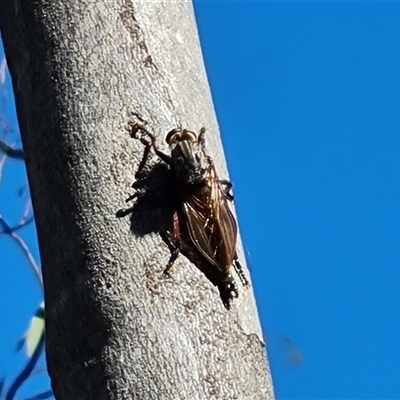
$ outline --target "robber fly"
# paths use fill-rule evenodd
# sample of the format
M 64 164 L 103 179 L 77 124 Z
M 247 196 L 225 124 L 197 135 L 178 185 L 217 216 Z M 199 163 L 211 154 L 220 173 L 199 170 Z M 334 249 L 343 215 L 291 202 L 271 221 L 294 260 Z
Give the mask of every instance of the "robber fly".
M 146 146 L 143 158 L 136 176 L 140 176 L 145 165 L 151 148 L 162 161 L 170 168 L 173 179 L 175 198 L 175 209 L 169 230 L 161 233 L 171 252 L 171 257 L 164 272 L 168 273 L 172 270 L 174 263 L 181 252 L 202 271 L 213 284 L 218 287 L 224 306 L 229 309 L 231 300 L 238 295 L 238 289 L 231 272 L 233 265 L 244 287 L 249 286 L 236 252 L 237 232 L 237 225 L 228 203 L 234 199 L 231 193 L 232 184 L 228 181 L 219 179 L 212 158 L 206 153 L 204 136 L 205 128 L 201 129 L 198 137 L 194 132 L 179 128 L 172 130 L 167 134 L 166 141 L 170 148 L 171 156 L 167 155 L 158 149 L 155 136 L 146 129 L 142 123 L 138 123 L 132 126 L 131 136 L 140 140 Z M 118 216 L 126 215 L 129 210 L 120 210 L 124 213 Z M 146 140 L 145 135 L 149 138 L 150 142 Z

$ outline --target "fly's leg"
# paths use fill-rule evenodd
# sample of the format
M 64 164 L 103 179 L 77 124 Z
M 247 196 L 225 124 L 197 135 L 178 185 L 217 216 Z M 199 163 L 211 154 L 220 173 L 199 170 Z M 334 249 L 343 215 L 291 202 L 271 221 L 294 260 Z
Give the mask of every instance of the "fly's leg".
M 201 147 L 203 152 L 205 153 L 205 134 L 206 130 L 205 127 L 201 127 L 198 137 L 198 143 L 199 143 Z
M 145 146 L 145 149 L 143 154 L 142 159 L 140 163 L 137 171 L 135 174 L 135 178 L 138 180 L 142 178 L 147 174 L 145 172 L 144 174 L 144 169 L 148 160 L 150 151 L 151 149 L 151 145 L 143 140 L 141 140 L 142 144 L 146 145 Z M 132 185 L 133 188 L 136 182 Z
M 230 181 L 226 180 L 219 180 L 219 182 L 223 187 L 224 185 L 224 191 L 225 193 L 229 193 L 233 186 L 233 185 Z
M 198 137 L 198 144 L 200 145 L 202 152 L 203 153 L 212 169 L 215 171 L 215 168 L 214 163 L 212 159 L 207 152 L 205 145 L 205 134 L 206 130 L 203 126 L 200 130 Z
M 234 200 L 234 197 L 232 193 L 231 192 L 233 185 L 230 181 L 226 180 L 219 180 L 219 182 L 223 189 L 224 194 L 227 200 L 232 201 Z
M 214 170 L 215 169 L 213 160 L 212 159 L 208 154 L 205 145 L 205 134 L 206 130 L 204 126 L 200 130 L 198 137 L 198 143 L 200 146 L 202 151 L 208 162 L 211 166 Z
M 236 252 L 235 255 L 235 256 L 233 261 L 235 270 L 238 275 L 241 282 L 244 288 L 247 289 L 250 287 L 250 284 L 248 280 L 245 275 L 243 268 L 239 261 L 237 254 Z
M 174 264 L 180 253 L 181 247 L 181 243 L 179 229 L 179 224 L 178 217 L 177 213 L 174 213 L 173 220 L 172 229 L 172 233 L 167 231 L 161 233 L 162 238 L 167 245 L 171 253 L 170 258 L 165 269 L 164 270 L 164 274 L 169 275 L 175 270 Z
M 166 267 L 163 272 L 164 274 L 169 275 L 174 272 L 175 269 L 174 264 L 180 253 L 180 245 L 179 241 L 175 240 L 170 232 L 164 232 L 162 233 L 161 234 L 162 238 L 167 245 L 170 251 L 170 258 L 168 262 Z
M 205 147 L 205 134 L 206 130 L 204 126 L 200 130 L 198 137 L 198 144 L 199 144 L 204 155 L 207 159 L 207 161 L 212 169 L 215 171 L 215 167 L 214 162 L 210 156 L 208 154 Z M 219 180 L 218 178 L 218 182 L 221 186 L 225 196 L 227 200 L 232 201 L 233 201 L 234 197 L 232 193 L 231 192 L 232 186 L 233 186 L 231 182 L 227 180 Z
M 135 178 L 138 180 L 145 176 L 144 169 L 148 160 L 150 151 L 152 146 L 152 144 L 147 141 L 142 135 L 138 135 L 141 130 L 147 133 L 147 129 L 143 128 L 147 121 L 142 120 L 137 114 L 133 115 L 139 120 L 136 122 L 130 122 L 129 124 L 130 130 L 130 134 L 131 138 L 137 139 L 141 141 L 141 142 L 145 147 L 143 155 L 137 171 L 135 174 Z M 131 186 L 135 187 L 136 182 Z
M 226 277 L 225 277 L 222 283 L 218 284 L 218 287 L 220 294 L 221 299 L 226 309 L 229 310 L 231 307 L 231 303 L 234 298 L 238 298 L 239 294 L 237 285 L 233 277 L 230 274 Z
M 147 152 L 146 158 L 147 158 L 151 147 L 153 148 L 157 156 L 168 165 L 171 165 L 172 161 L 171 157 L 164 153 L 158 149 L 157 141 L 155 135 L 153 134 L 147 129 L 145 127 L 146 122 L 140 119 L 139 122 L 134 123 L 130 125 L 131 127 L 131 131 L 130 133 L 131 137 L 140 140 L 145 147 L 145 153 Z M 143 135 L 139 135 L 139 131 L 143 133 L 150 138 L 151 144 L 146 140 Z

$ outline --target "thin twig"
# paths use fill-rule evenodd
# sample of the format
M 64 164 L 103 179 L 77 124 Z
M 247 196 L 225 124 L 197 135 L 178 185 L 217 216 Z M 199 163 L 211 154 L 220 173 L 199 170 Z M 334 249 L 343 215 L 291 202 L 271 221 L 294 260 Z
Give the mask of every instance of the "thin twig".
M 12 231 L 17 231 L 28 225 L 33 222 L 34 218 L 32 215 L 27 218 L 22 220 L 16 225 L 12 228 L 11 227 Z
M 0 183 L 2 179 L 2 177 L 3 167 L 4 167 L 6 159 L 7 159 L 7 155 L 3 154 L 2 155 L 0 159 Z
M 43 282 L 42 275 L 38 266 L 35 261 L 33 256 L 24 240 L 5 222 L 4 218 L 0 214 L 0 224 L 3 229 L 3 233 L 9 235 L 20 247 L 22 251 L 27 258 L 30 265 L 39 283 L 42 290 L 43 290 Z
M 43 331 L 38 344 L 33 353 L 31 357 L 24 368 L 20 373 L 15 379 L 11 385 L 5 397 L 5 400 L 13 400 L 15 395 L 24 382 L 28 379 L 31 374 L 43 350 L 44 344 L 44 340 L 45 336 Z
M 16 231 L 24 227 L 32 222 L 33 222 L 34 218 L 32 212 L 32 205 L 30 197 L 25 204 L 24 211 L 22 216 L 20 220 L 15 226 L 11 228 L 12 231 Z
M 0 141 L 0 150 L 5 154 L 11 158 L 17 159 L 20 160 L 24 160 L 24 153 L 22 149 L 15 149 L 7 144 L 1 140 Z
M 7 64 L 5 56 L 3 56 L 3 58 L 1 62 L 0 69 L 0 84 L 3 85 L 5 83 L 6 75 Z
M 16 242 L 21 248 L 23 252 L 27 258 L 29 263 L 30 264 L 35 275 L 42 289 L 43 289 L 43 281 L 41 273 L 39 268 L 35 261 L 33 256 L 24 240 L 16 233 L 12 232 L 10 235 Z
M 21 224 L 28 220 L 32 218 L 32 203 L 30 198 L 29 196 L 28 200 L 25 205 L 23 214 L 19 224 Z
M 43 392 L 31 397 L 24 399 L 27 400 L 42 400 L 47 399 L 53 396 L 53 394 L 52 390 L 48 390 L 48 391 Z

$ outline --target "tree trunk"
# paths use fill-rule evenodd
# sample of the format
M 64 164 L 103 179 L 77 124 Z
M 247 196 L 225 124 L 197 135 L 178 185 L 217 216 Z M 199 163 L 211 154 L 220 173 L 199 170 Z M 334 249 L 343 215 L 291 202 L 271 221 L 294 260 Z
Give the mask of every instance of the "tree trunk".
M 271 399 L 273 394 L 263 340 L 252 292 L 240 289 L 240 297 L 229 312 L 224 308 L 215 287 L 184 257 L 178 258 L 176 274 L 167 279 L 162 273 L 169 256 L 168 249 L 157 234 L 132 235 L 127 221 L 115 218 L 115 214 L 132 191 L 130 187 L 143 152 L 143 144 L 130 138 L 126 130 L 131 114 L 137 113 L 149 122 L 148 127 L 156 133 L 161 143 L 166 132 L 180 125 L 196 131 L 204 124 L 207 129 L 206 141 L 221 177 L 227 177 L 217 125 L 198 40 L 191 2 L 160 2 L 121 0 L 14 0 L 0 0 L 0 22 L 8 63 L 12 77 L 36 221 L 45 288 L 47 364 L 56 399 L 158 399 L 222 399 Z

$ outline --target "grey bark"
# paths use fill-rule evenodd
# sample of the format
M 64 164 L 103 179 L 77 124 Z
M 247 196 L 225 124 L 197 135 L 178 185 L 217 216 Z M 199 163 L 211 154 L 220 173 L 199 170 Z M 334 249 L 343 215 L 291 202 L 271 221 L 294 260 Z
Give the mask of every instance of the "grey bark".
M 56 399 L 175 399 L 272 399 L 273 393 L 264 344 L 252 291 L 240 290 L 240 297 L 229 311 L 225 310 L 216 290 L 198 270 L 183 257 L 178 258 L 176 273 L 169 279 L 164 278 L 162 272 L 169 256 L 168 249 L 156 233 L 137 237 L 131 234 L 128 222 L 115 218 L 116 211 L 123 206 L 143 151 L 143 145 L 129 137 L 126 128 L 132 112 L 139 113 L 162 140 L 166 132 L 179 125 L 195 130 L 206 125 L 208 149 L 215 159 L 221 177 L 227 177 L 217 125 L 198 40 L 191 2 L 157 2 L 122 0 L 14 0 L 0 0 L 0 23 L 8 62 L 12 77 L 36 221 L 45 286 L 47 364 Z

